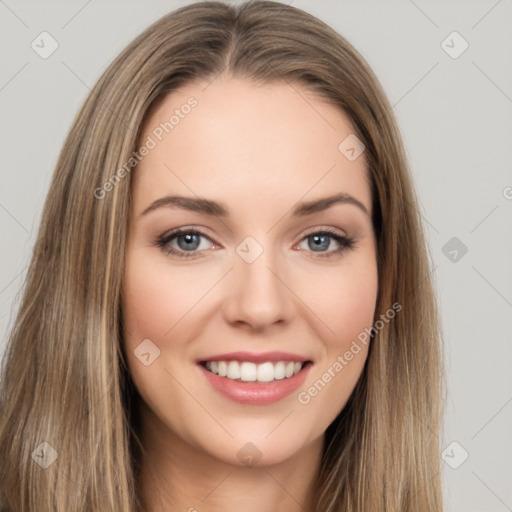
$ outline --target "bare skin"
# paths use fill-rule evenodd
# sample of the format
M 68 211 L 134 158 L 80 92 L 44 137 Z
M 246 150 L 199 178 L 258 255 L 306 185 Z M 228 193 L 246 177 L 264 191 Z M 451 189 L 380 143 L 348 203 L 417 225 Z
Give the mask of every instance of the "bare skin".
M 361 374 L 369 348 L 364 345 L 338 372 L 332 368 L 363 330 L 372 326 L 378 285 L 375 238 L 371 218 L 371 193 L 363 156 L 351 162 L 338 149 L 339 143 L 355 131 L 345 114 L 296 83 L 293 87 L 284 82 L 256 86 L 248 81 L 222 76 L 210 83 L 190 84 L 169 94 L 153 108 L 143 128 L 142 142 L 192 96 L 198 103 L 143 159 L 133 173 L 133 197 L 123 296 L 125 344 L 131 374 L 144 403 L 141 411 L 143 443 L 148 453 L 143 462 L 141 488 L 149 512 L 313 511 L 313 494 L 322 456 L 324 432 L 346 404 Z M 218 393 L 207 381 L 196 359 L 241 350 L 258 353 L 279 350 L 301 355 L 314 362 L 301 389 L 270 405 L 240 404 Z M 230 214 L 222 218 L 167 205 L 142 214 L 155 200 L 172 194 L 223 202 Z M 308 215 L 293 216 L 297 204 L 339 194 L 348 194 L 361 203 L 342 202 Z M 161 247 L 155 241 L 179 227 L 202 232 L 192 250 L 182 234 Z M 264 251 L 250 264 L 235 251 L 249 235 Z M 161 353 L 146 367 L 133 351 L 147 338 Z M 317 246 L 311 236 L 327 229 L 354 241 L 348 248 L 327 233 Z M 240 458 L 240 450 L 254 445 L 260 457 L 256 464 L 249 465 Z M 326 384 L 315 393 L 307 391 L 320 379 Z M 185 259 L 166 252 L 166 247 L 191 256 Z

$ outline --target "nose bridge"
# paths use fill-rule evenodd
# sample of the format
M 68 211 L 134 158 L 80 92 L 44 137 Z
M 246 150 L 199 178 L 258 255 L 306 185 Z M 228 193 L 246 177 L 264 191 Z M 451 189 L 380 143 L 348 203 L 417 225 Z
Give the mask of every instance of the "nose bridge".
M 281 259 L 277 247 L 272 247 L 268 243 L 264 245 L 252 237 L 247 237 L 236 247 L 233 272 L 231 274 L 230 284 L 225 304 L 225 311 L 230 322 L 244 322 L 259 328 L 281 321 L 289 320 L 292 312 L 292 294 L 285 284 L 286 278 L 282 273 Z M 270 240 L 272 236 L 267 236 L 264 241 Z

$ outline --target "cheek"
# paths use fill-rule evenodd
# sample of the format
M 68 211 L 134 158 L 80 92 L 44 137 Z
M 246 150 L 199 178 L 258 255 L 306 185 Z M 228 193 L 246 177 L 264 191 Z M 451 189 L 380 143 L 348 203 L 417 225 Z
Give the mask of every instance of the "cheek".
M 310 413 L 314 410 L 319 422 L 324 428 L 332 422 L 346 404 L 355 387 L 363 369 L 368 354 L 370 329 L 373 324 L 378 288 L 378 275 L 376 261 L 369 250 L 367 257 L 361 257 L 361 252 L 357 258 L 340 265 L 336 272 L 325 272 L 317 271 L 301 280 L 301 291 L 304 302 L 317 316 L 318 336 L 323 342 L 319 363 L 309 377 L 307 383 L 298 396 L 298 402 Z
M 201 295 L 201 290 L 195 288 L 196 284 L 185 278 L 186 273 L 178 271 L 172 272 L 157 258 L 148 257 L 147 250 L 131 247 L 127 254 L 123 288 L 123 322 L 124 344 L 127 355 L 127 362 L 131 376 L 141 396 L 153 411 L 157 411 L 161 405 L 172 406 L 172 394 L 168 390 L 173 381 L 165 370 L 169 368 L 168 339 L 173 338 L 172 350 L 177 352 L 181 349 L 179 331 L 182 326 L 181 320 Z M 149 364 L 145 365 L 138 355 L 149 353 Z M 151 343 L 142 344 L 144 340 L 151 340 Z
M 139 337 L 153 339 L 157 342 L 171 336 L 170 332 L 187 313 L 191 310 L 205 292 L 204 287 L 205 279 L 197 275 L 192 280 L 190 273 L 179 269 L 171 273 L 168 266 L 163 263 L 145 258 L 134 250 L 132 255 L 127 258 L 125 278 L 123 308 L 126 337 L 134 343 Z
M 296 399 L 299 405 L 301 414 L 305 417 L 314 417 L 315 421 L 311 428 L 310 438 L 321 435 L 336 418 L 345 407 L 359 380 L 368 356 L 369 344 L 362 342 L 357 339 L 358 334 L 364 329 L 364 324 L 369 327 L 372 322 L 365 322 L 369 315 L 360 316 L 359 322 L 353 319 L 345 325 L 337 324 L 337 337 L 335 341 L 325 345 L 325 355 L 312 371 L 304 385 L 297 394 Z
M 358 276 L 354 275 L 349 276 L 340 283 L 339 287 L 333 295 L 335 296 L 335 304 L 331 308 L 332 328 L 335 332 L 336 344 L 340 350 L 342 349 L 360 334 L 365 328 L 369 328 L 373 324 L 377 294 L 377 276 L 370 269 L 367 274 Z
M 315 282 L 319 287 L 314 294 L 315 311 L 329 329 L 323 337 L 323 353 L 320 364 L 308 380 L 307 386 L 298 397 L 298 401 L 306 407 L 316 409 L 320 423 L 325 427 L 333 421 L 346 404 L 356 385 L 367 359 L 370 339 L 367 333 L 373 324 L 378 290 L 378 280 L 377 263 L 372 251 L 368 251 L 340 266 L 337 272 L 322 276 L 316 276 Z M 320 294 L 320 289 L 327 290 Z M 310 286 L 309 290 L 316 290 Z
M 359 255 L 351 261 L 342 262 L 336 270 L 331 269 L 317 268 L 314 272 L 304 273 L 298 282 L 300 286 L 297 293 L 306 305 L 317 317 L 316 323 L 319 327 L 318 335 L 322 338 L 329 350 L 333 348 L 342 349 L 373 323 L 378 289 L 378 280 L 377 265 L 375 259 L 369 256 L 363 258 Z
M 183 368 L 176 369 L 176 362 L 187 358 L 187 347 L 190 341 L 200 336 L 204 324 L 196 320 L 201 316 L 201 308 L 205 302 L 201 300 L 212 286 L 219 280 L 219 275 L 212 275 L 212 270 L 206 266 L 184 267 L 177 265 L 173 268 L 166 259 L 148 253 L 147 248 L 131 247 L 127 254 L 123 290 L 123 322 L 124 342 L 129 368 L 132 378 L 144 400 L 156 411 L 162 403 L 167 405 L 182 394 L 178 387 L 173 394 L 168 391 L 173 382 L 168 373 L 183 372 Z M 146 347 L 158 356 L 146 367 L 137 356 L 147 352 Z M 151 340 L 152 344 L 140 345 L 146 339 Z

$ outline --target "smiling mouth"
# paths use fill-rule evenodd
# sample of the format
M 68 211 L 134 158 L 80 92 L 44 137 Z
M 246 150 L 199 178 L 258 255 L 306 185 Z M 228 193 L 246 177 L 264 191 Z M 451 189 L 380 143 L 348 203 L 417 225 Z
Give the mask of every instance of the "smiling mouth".
M 203 361 L 198 363 L 208 371 L 216 375 L 238 382 L 245 382 L 268 383 L 280 380 L 286 380 L 296 375 L 306 367 L 312 364 L 312 361 L 299 362 L 297 361 L 288 361 L 266 362 L 258 364 L 251 362 L 250 361 L 230 361 Z

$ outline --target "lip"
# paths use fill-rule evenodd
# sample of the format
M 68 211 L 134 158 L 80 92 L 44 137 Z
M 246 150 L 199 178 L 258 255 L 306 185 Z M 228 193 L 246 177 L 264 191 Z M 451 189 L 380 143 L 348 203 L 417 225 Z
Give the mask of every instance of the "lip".
M 209 383 L 217 392 L 233 401 L 241 404 L 260 405 L 265 405 L 274 403 L 286 397 L 298 389 L 304 382 L 312 365 L 310 360 L 297 374 L 289 378 L 286 378 L 266 383 L 250 382 L 240 382 L 217 375 L 207 370 L 199 361 L 197 366 Z M 209 361 L 218 360 L 237 360 L 240 353 L 235 353 L 239 355 L 230 359 L 224 359 L 227 354 L 217 359 L 208 359 Z M 285 360 L 292 355 L 292 361 L 307 361 L 303 358 L 293 359 L 298 356 L 288 354 Z M 249 360 L 242 358 L 243 362 Z M 245 358 L 248 353 L 243 353 Z M 270 360 L 266 359 L 263 362 Z
M 243 361 L 252 362 L 258 364 L 266 362 L 292 361 L 295 362 L 306 362 L 311 360 L 311 359 L 292 353 L 279 351 L 275 351 L 260 353 L 256 353 L 245 351 L 234 352 L 214 355 L 196 360 L 196 363 L 202 363 L 208 361 Z

